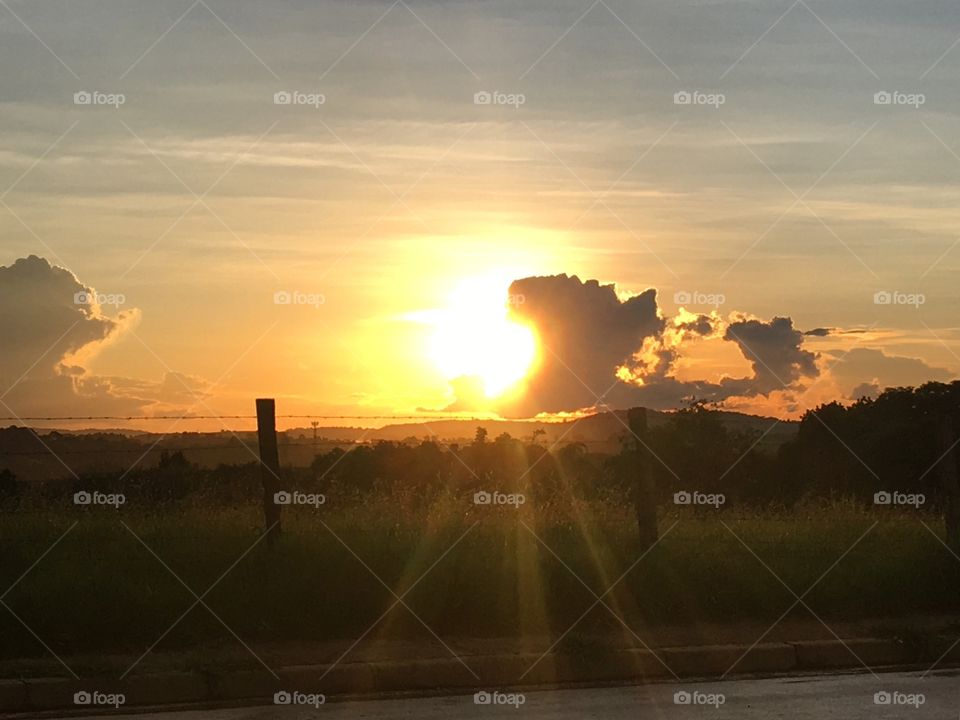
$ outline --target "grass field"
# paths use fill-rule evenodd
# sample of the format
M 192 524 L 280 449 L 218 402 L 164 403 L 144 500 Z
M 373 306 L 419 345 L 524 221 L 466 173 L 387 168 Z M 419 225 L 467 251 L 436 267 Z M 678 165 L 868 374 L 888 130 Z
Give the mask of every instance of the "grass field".
M 119 510 L 7 514 L 0 518 L 1 587 L 11 586 L 76 520 L 77 524 L 2 600 L 58 654 L 141 653 L 183 616 L 155 647 L 155 652 L 191 650 L 224 638 L 225 628 L 202 606 L 183 614 L 196 601 L 188 586 L 247 643 L 356 638 L 396 601 L 391 589 L 441 637 L 558 637 L 595 602 L 595 593 L 638 631 L 663 625 L 704 626 L 748 620 L 774 623 L 796 600 L 789 587 L 822 618 L 837 620 L 956 612 L 960 590 L 960 562 L 932 535 L 942 531 L 936 516 L 871 510 L 849 504 L 806 505 L 787 512 L 673 511 L 660 517 L 662 540 L 640 561 L 631 510 L 623 504 L 589 503 L 561 507 L 488 507 L 450 497 L 428 510 L 414 510 L 403 499 L 287 511 L 282 537 L 273 549 L 259 542 L 261 517 L 255 507 L 226 509 L 198 506 L 164 514 Z M 13 615 L 0 608 L 0 659 L 42 657 L 47 651 Z M 400 606 L 388 615 L 373 633 L 378 638 L 421 637 L 426 631 L 412 614 Z M 606 608 L 596 606 L 564 642 L 573 643 L 581 633 L 626 633 Z M 793 614 L 811 615 L 800 605 Z

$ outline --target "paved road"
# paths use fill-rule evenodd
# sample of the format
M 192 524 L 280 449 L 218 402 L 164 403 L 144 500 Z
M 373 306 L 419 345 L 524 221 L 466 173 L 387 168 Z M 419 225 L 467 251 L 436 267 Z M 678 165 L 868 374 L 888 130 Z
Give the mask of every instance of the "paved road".
M 477 705 L 472 695 L 430 698 L 327 703 L 318 708 L 272 706 L 240 709 L 152 714 L 141 716 L 160 720 L 311 720 L 318 718 L 341 720 L 482 720 L 486 718 L 514 718 L 518 720 L 619 720 L 649 718 L 730 720 L 748 718 L 806 720 L 833 718 L 845 720 L 883 720 L 887 718 L 926 720 L 958 720 L 960 716 L 960 670 L 932 673 L 924 679 L 917 673 L 839 675 L 615 688 L 532 691 L 525 694 L 523 705 Z M 677 704 L 674 697 L 676 692 L 690 693 L 691 704 Z M 875 704 L 877 692 L 890 693 L 891 705 Z M 116 720 L 117 714 L 100 716 Z

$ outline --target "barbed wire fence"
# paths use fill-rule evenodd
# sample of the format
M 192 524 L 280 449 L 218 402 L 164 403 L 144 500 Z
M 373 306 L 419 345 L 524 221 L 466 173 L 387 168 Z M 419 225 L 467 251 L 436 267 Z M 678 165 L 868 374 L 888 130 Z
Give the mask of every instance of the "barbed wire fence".
M 410 439 L 442 446 L 459 458 L 457 440 L 441 440 L 431 423 L 456 421 L 482 424 L 506 421 L 508 428 L 524 423 L 534 428 L 530 436 L 514 439 L 540 448 L 547 454 L 564 445 L 603 445 L 608 451 L 618 447 L 618 440 L 565 440 L 565 436 L 584 416 L 554 419 L 539 417 L 507 418 L 491 415 L 439 414 L 354 414 L 276 414 L 274 399 L 257 399 L 257 415 L 170 415 L 73 415 L 2 416 L 0 421 L 17 421 L 19 428 L 27 430 L 42 447 L 27 449 L 0 447 L 0 470 L 4 459 L 46 457 L 57 461 L 78 483 L 82 477 L 62 458 L 79 456 L 114 457 L 126 468 L 121 480 L 149 457 L 159 455 L 161 465 L 165 456 L 180 453 L 187 460 L 190 453 L 233 452 L 247 455 L 246 465 L 253 463 L 259 466 L 263 493 L 264 526 L 271 546 L 280 532 L 281 514 L 274 497 L 283 487 L 279 449 L 285 449 L 285 459 L 289 464 L 296 451 L 300 451 L 299 464 L 309 466 L 311 452 L 314 460 L 338 448 L 346 448 L 344 455 L 383 442 L 408 445 Z M 175 442 L 163 442 L 168 433 L 143 433 L 150 443 L 138 439 L 134 428 L 84 428 L 85 434 L 67 432 L 58 438 L 70 443 L 82 443 L 94 436 L 101 445 L 90 447 L 51 447 L 50 435 L 63 428 L 41 428 L 24 425 L 31 422 L 52 422 L 61 423 L 159 421 L 177 421 L 216 420 L 224 426 L 214 431 L 190 433 L 179 432 L 175 435 L 232 435 L 232 441 L 213 444 Z M 278 435 L 307 428 L 293 428 L 278 432 L 276 422 L 281 419 L 310 421 L 315 431 L 319 420 L 406 421 L 419 421 L 422 425 L 410 428 L 411 434 L 405 438 L 368 437 L 384 427 L 366 427 L 358 437 L 301 437 L 302 442 L 290 441 L 278 442 Z M 226 427 L 225 420 L 256 420 L 256 429 L 233 429 Z M 542 445 L 537 440 L 546 434 L 542 427 L 553 423 L 566 430 L 554 439 L 545 437 Z M 111 444 L 128 443 L 128 447 L 104 446 L 103 435 L 113 438 Z M 235 457 L 226 463 L 221 455 L 219 465 L 244 465 Z M 329 429 L 344 429 L 341 425 Z M 122 434 L 120 430 L 135 434 Z
M 579 416 L 556 418 L 533 417 L 507 418 L 493 415 L 437 414 L 337 414 L 276 414 L 276 420 L 334 421 L 347 420 L 372 421 L 417 421 L 423 424 L 427 435 L 426 441 L 437 441 L 436 433 L 429 430 L 430 423 L 454 421 L 484 423 L 520 423 L 534 425 L 563 425 L 576 420 Z M 257 420 L 257 415 L 231 414 L 218 415 L 212 414 L 164 415 L 92 415 L 0 416 L 0 422 L 24 423 L 29 422 L 129 422 L 154 421 Z M 158 443 L 149 453 L 230 450 L 246 450 L 239 438 L 240 434 L 254 435 L 257 431 L 252 428 L 221 428 L 217 430 L 180 431 L 175 435 L 194 434 L 199 436 L 230 434 L 238 436 L 236 442 L 204 445 L 185 444 L 173 445 Z M 137 445 L 126 448 L 96 448 L 72 449 L 6 450 L 0 447 L 0 457 L 12 456 L 133 454 L 142 452 L 143 448 Z M 366 445 L 392 441 L 382 437 L 358 439 L 327 437 L 320 436 L 317 441 L 293 442 L 277 442 L 280 448 L 310 448 L 316 446 Z M 132 428 L 84 428 L 91 435 L 98 432 L 135 442 L 136 435 L 121 435 L 118 430 L 135 433 L 139 430 Z M 610 446 L 613 440 L 589 439 L 571 440 L 564 443 L 600 446 Z M 66 428 L 26 427 L 32 431 L 58 432 Z M 292 427 L 278 431 L 282 434 L 307 428 Z M 375 434 L 385 427 L 369 428 L 365 435 Z M 320 426 L 320 430 L 328 429 L 343 430 L 342 426 Z M 67 431 L 68 436 L 79 439 L 85 436 Z
M 305 414 L 277 414 L 276 419 L 301 419 L 334 420 L 352 419 L 369 420 L 425 420 L 440 421 L 451 420 L 561 423 L 578 417 L 555 419 L 540 417 L 506 418 L 494 415 L 439 415 L 435 414 L 407 415 L 331 415 Z M 257 415 L 162 415 L 92 416 L 0 416 L 0 421 L 113 421 L 168 420 L 213 420 L 234 419 L 257 420 Z

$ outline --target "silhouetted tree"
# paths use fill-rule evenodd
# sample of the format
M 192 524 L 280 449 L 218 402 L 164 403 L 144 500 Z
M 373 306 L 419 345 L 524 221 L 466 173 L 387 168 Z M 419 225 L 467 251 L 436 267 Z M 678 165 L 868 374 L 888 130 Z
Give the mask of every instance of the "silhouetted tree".
M 797 439 L 781 448 L 781 468 L 788 474 L 797 494 L 818 495 L 841 494 L 855 496 L 869 503 L 877 491 L 895 491 L 924 494 L 930 504 L 943 509 L 948 539 L 960 547 L 960 489 L 956 432 L 960 424 L 960 380 L 949 383 L 928 383 L 916 388 L 889 388 L 875 399 L 864 398 L 849 406 L 829 403 L 806 413 L 801 421 Z

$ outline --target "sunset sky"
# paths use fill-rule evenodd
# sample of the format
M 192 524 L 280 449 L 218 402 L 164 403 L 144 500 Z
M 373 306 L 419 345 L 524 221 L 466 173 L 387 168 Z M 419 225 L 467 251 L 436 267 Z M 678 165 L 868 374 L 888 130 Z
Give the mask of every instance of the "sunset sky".
M 960 16 L 953 2 L 654 2 L 309 2 L 255 3 L 248 0 L 162 0 L 152 3 L 4 0 L 0 5 L 0 395 L 0 416 L 251 412 L 254 396 L 277 397 L 281 412 L 360 415 L 489 410 L 520 416 L 589 408 L 601 395 L 615 406 L 675 407 L 689 394 L 721 400 L 730 408 L 790 418 L 819 403 L 960 374 L 960 229 Z M 74 303 L 86 289 L 101 295 L 101 306 Z

